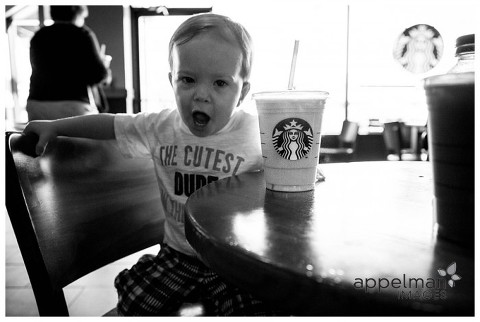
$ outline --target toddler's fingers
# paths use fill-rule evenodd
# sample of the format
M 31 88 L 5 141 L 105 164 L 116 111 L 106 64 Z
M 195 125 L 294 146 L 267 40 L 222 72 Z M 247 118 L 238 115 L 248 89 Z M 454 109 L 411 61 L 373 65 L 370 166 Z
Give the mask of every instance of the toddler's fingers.
M 44 152 L 47 144 L 48 142 L 40 138 L 37 144 L 36 145 L 35 151 L 37 155 L 41 156 Z

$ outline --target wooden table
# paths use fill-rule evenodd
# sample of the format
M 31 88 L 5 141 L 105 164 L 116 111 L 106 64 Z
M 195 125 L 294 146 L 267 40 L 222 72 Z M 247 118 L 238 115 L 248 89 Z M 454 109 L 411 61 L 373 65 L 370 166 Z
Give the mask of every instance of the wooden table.
M 262 173 L 245 174 L 215 182 L 200 189 L 189 198 L 186 207 L 186 237 L 204 262 L 228 280 L 262 298 L 277 304 L 288 314 L 299 315 L 474 315 L 474 250 L 459 247 L 436 237 L 432 206 L 432 189 L 431 166 L 429 162 L 357 162 L 353 163 L 322 164 L 321 168 L 326 177 L 326 181 L 317 183 L 314 191 L 298 193 L 283 193 L 266 190 Z M 454 274 L 452 263 L 456 264 L 456 274 L 462 278 L 451 287 L 448 283 Z M 438 270 L 448 270 L 448 274 L 441 276 Z

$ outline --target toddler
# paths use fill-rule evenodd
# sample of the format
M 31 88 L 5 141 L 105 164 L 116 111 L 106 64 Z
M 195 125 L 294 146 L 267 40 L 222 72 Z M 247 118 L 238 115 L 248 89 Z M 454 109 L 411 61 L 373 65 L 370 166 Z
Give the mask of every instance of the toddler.
M 158 255 L 144 255 L 131 269 L 122 271 L 115 280 L 119 298 L 117 308 L 120 315 L 168 315 L 175 311 L 183 302 L 199 300 L 205 304 L 209 315 L 272 315 L 267 305 L 238 288 L 229 284 L 202 263 L 186 240 L 184 229 L 184 206 L 188 196 L 202 186 L 216 180 L 245 172 L 262 170 L 262 158 L 259 139 L 257 118 L 238 108 L 250 89 L 249 79 L 252 61 L 251 38 L 243 26 L 224 16 L 213 14 L 201 14 L 189 18 L 174 32 L 169 45 L 170 72 L 168 76 L 173 89 L 177 105 L 175 109 L 166 109 L 156 113 L 87 115 L 51 121 L 34 121 L 29 123 L 24 132 L 38 134 L 37 153 L 41 154 L 48 141 L 60 135 L 98 139 L 115 139 L 124 155 L 128 157 L 151 158 L 154 163 L 164 212 L 166 216 L 164 242 Z

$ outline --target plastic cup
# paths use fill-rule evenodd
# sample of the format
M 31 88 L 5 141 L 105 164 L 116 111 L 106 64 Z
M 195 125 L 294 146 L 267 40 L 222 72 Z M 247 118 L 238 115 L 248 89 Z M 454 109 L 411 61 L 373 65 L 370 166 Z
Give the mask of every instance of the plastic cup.
M 424 85 L 426 93 L 429 112 L 428 131 L 429 150 L 433 170 L 434 192 L 434 209 L 438 231 L 438 236 L 466 245 L 474 246 L 474 158 L 475 151 L 474 142 L 475 133 L 474 100 L 474 72 L 465 73 L 440 75 L 427 78 Z
M 264 162 L 264 171 L 267 189 L 277 191 L 294 192 L 314 190 L 316 176 L 316 167 L 318 163 L 322 121 L 325 102 L 328 96 L 328 92 L 318 91 L 280 91 L 276 92 L 265 92 L 253 94 L 253 99 L 255 100 L 259 118 L 259 123 L 262 151 Z

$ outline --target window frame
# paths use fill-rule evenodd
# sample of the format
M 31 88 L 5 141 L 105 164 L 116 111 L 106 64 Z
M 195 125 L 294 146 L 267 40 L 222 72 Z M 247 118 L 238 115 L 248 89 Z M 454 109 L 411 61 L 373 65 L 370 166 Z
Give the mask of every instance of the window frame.
M 141 84 L 140 79 L 140 56 L 139 49 L 140 51 L 139 40 L 139 18 L 147 16 L 164 16 L 164 9 L 168 9 L 168 15 L 175 16 L 186 16 L 195 14 L 212 12 L 213 7 L 193 8 L 170 8 L 162 6 L 156 7 L 130 7 L 131 23 L 132 57 L 132 71 L 133 91 L 133 113 L 137 113 L 141 112 L 141 93 L 140 89 Z

